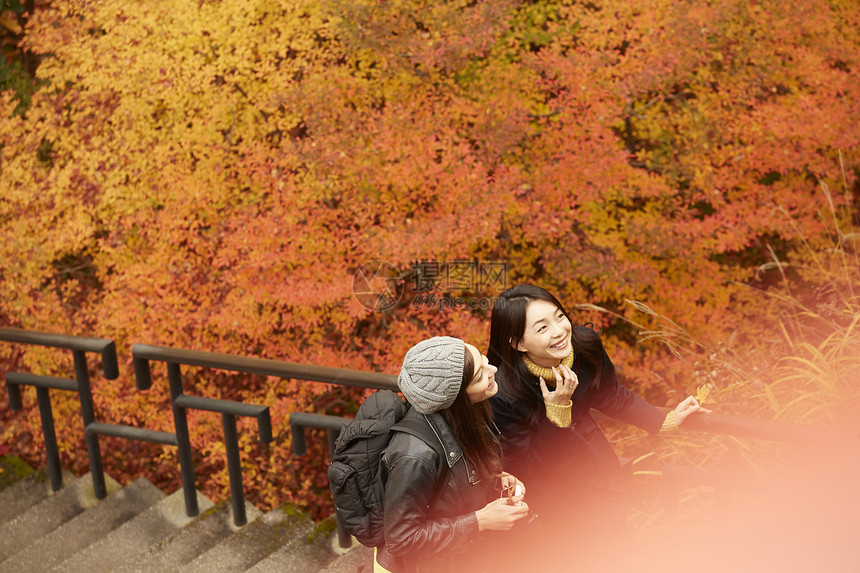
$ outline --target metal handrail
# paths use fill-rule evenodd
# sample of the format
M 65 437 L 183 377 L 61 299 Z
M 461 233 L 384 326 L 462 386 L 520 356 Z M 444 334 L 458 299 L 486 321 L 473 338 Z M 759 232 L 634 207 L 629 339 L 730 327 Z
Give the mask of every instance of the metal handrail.
M 115 345 L 112 340 L 73 336 L 6 328 L 0 328 L 0 340 L 9 342 L 60 348 L 72 351 L 76 376 L 74 380 L 49 376 L 39 376 L 23 373 L 9 372 L 6 377 L 10 405 L 14 412 L 23 408 L 20 391 L 21 384 L 35 386 L 45 441 L 47 461 L 52 490 L 57 491 L 62 485 L 62 476 L 49 391 L 50 388 L 77 392 L 81 408 L 81 414 L 85 429 L 95 421 L 95 417 L 86 352 L 100 352 L 105 378 L 112 379 L 119 377 Z M 86 440 L 90 469 L 93 481 L 94 492 L 97 499 L 104 499 L 107 495 L 98 435 L 86 431 Z
M 98 436 L 111 436 L 145 441 L 177 447 L 187 512 L 190 517 L 198 513 L 190 440 L 186 412 L 189 408 L 221 413 L 225 441 L 235 524 L 243 526 L 246 521 L 236 423 L 236 416 L 254 417 L 257 421 L 260 441 L 268 444 L 272 439 L 272 426 L 268 407 L 183 394 L 181 365 L 191 366 L 364 388 L 397 390 L 396 377 L 385 374 L 299 364 L 274 360 L 138 344 L 132 346 L 136 388 L 147 391 L 153 385 L 149 361 L 164 362 L 167 366 L 175 433 L 104 423 L 95 420 L 85 352 L 101 353 L 105 378 L 118 378 L 116 351 L 112 340 L 0 328 L 0 341 L 64 348 L 73 351 L 76 377 L 71 379 L 14 372 L 7 373 L 6 379 L 12 410 L 22 409 L 20 386 L 28 385 L 36 388 L 45 439 L 52 487 L 58 490 L 62 482 L 49 390 L 54 389 L 77 392 L 79 396 L 96 496 L 101 499 L 106 496 Z M 793 443 L 812 443 L 833 438 L 833 432 L 826 429 L 781 422 L 748 419 L 712 413 L 707 415 L 695 414 L 686 419 L 682 429 Z M 328 433 L 330 454 L 346 418 L 294 411 L 290 416 L 294 455 L 306 454 L 305 430 L 309 428 L 325 429 Z M 668 482 L 677 482 L 676 476 L 694 475 L 684 467 L 666 467 Z M 338 536 L 342 546 L 349 545 L 349 537 L 338 523 Z
M 834 431 L 826 428 L 768 420 L 760 420 L 716 413 L 705 413 L 695 412 L 685 419 L 681 428 L 685 431 L 698 431 L 723 435 L 797 444 L 816 443 L 833 439 L 835 435 Z M 618 420 L 613 417 L 593 409 L 589 412 L 595 419 Z M 671 408 L 660 407 L 661 411 L 668 412 Z
M 784 442 L 800 444 L 826 441 L 834 438 L 834 431 L 826 428 L 768 420 L 760 420 L 713 413 L 706 414 L 694 413 L 684 421 L 683 430 L 697 431 L 779 442 Z
M 246 523 L 241 471 L 235 415 L 256 417 L 258 421 L 261 441 L 268 444 L 272 439 L 269 409 L 264 407 L 183 395 L 181 366 L 192 366 L 230 371 L 239 373 L 272 376 L 364 388 L 397 389 L 396 378 L 390 375 L 337 368 L 316 366 L 252 357 L 240 357 L 232 355 L 141 344 L 134 344 L 132 348 L 133 364 L 137 389 L 148 390 L 152 384 L 150 361 L 164 362 L 167 366 L 181 474 L 187 514 L 191 516 L 198 514 L 193 465 L 186 413 L 186 409 L 202 409 L 221 413 L 230 479 L 231 501 L 236 525 L 240 526 Z M 330 433 L 330 444 L 334 443 L 335 434 Z
M 364 388 L 397 390 L 396 377 L 392 375 L 340 368 L 316 366 L 268 359 L 180 349 L 142 344 L 133 344 L 132 350 L 136 381 L 139 389 L 145 390 L 151 387 L 150 360 L 238 372 L 243 373 L 278 377 Z
M 104 375 L 106 379 L 116 379 L 119 374 L 115 345 L 113 340 L 93 338 L 8 328 L 0 328 L 0 341 L 52 347 L 83 352 L 99 352 L 102 356 Z

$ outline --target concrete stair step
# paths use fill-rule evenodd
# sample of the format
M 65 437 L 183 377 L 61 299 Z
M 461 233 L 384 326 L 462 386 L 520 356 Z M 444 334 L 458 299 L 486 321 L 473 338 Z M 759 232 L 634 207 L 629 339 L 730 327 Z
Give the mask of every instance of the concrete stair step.
M 164 498 L 165 494 L 145 478 L 139 479 L 115 492 L 96 506 L 82 512 L 50 531 L 30 543 L 0 564 L 0 573 L 47 571 L 67 558 L 96 541 Z
M 363 546 L 359 544 L 348 551 L 344 554 L 330 562 L 327 566 L 319 570 L 319 573 L 372 573 L 374 569 L 374 549 Z
M 156 544 L 150 546 L 140 555 L 124 561 L 113 570 L 114 573 L 172 573 L 182 570 L 186 564 L 213 547 L 223 539 L 227 538 L 235 532 L 231 507 L 229 502 L 221 502 L 202 512 L 188 524 Z M 246 510 L 249 520 L 258 518 L 262 513 L 258 510 L 246 504 Z
M 287 541 L 267 557 L 263 559 L 247 570 L 247 573 L 316 573 L 323 566 L 336 556 L 331 547 L 330 536 L 318 530 L 315 523 L 307 516 L 300 514 L 291 515 L 287 526 L 293 529 L 292 533 L 284 534 Z
M 90 474 L 78 479 L 64 472 L 64 486 L 59 492 L 51 492 L 45 470 L 35 471 L 18 460 L 0 459 L 0 554 L 0 573 L 40 572 L 67 573 L 132 573 L 217 572 L 280 573 L 334 573 L 373 572 L 373 550 L 359 546 L 346 550 L 337 547 L 335 537 L 326 523 L 317 525 L 307 516 L 289 508 L 276 509 L 266 514 L 246 502 L 247 526 L 235 528 L 230 501 L 214 504 L 197 491 L 200 515 L 194 518 L 186 517 L 182 490 L 167 496 L 143 477 L 123 488 L 107 475 L 108 499 L 95 500 Z
M 82 477 L 71 481 L 60 490 L 54 493 L 28 509 L 27 511 L 0 525 L 0 560 L 4 561 L 37 540 L 73 518 L 85 510 L 98 504 L 94 492 L 90 473 Z M 119 490 L 120 486 L 115 481 L 106 476 L 106 487 L 109 495 Z
M 0 525 L 11 520 L 45 499 L 52 493 L 50 483 L 46 470 L 34 470 L 18 458 L 6 456 L 0 459 L 0 503 Z M 63 483 L 68 484 L 75 480 L 73 475 L 63 470 Z
M 178 491 L 161 499 L 153 505 L 73 555 L 52 569 L 53 572 L 72 573 L 86 572 L 93 573 L 113 571 L 126 561 L 134 562 L 147 551 L 149 547 L 158 544 L 195 519 L 186 515 L 183 489 Z M 209 509 L 214 503 L 197 491 L 198 508 L 202 511 Z
M 293 539 L 303 522 L 288 515 L 281 509 L 274 509 L 253 522 L 248 524 L 224 540 L 183 567 L 183 573 L 208 573 L 215 570 L 221 573 L 238 573 L 246 571 Z

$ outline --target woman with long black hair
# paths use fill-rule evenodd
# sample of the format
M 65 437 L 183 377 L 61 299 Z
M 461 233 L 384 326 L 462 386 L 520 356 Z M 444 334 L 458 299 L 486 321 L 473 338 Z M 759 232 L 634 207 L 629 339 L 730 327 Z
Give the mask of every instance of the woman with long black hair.
M 591 327 L 573 326 L 562 304 L 551 293 L 537 286 L 522 284 L 506 290 L 495 302 L 492 314 L 488 360 L 497 370 L 499 393 L 490 400 L 504 449 L 505 468 L 530 484 L 529 503 L 541 526 L 531 529 L 543 542 L 562 541 L 577 553 L 571 562 L 568 552 L 548 553 L 545 557 L 560 565 L 589 562 L 604 565 L 618 558 L 618 541 L 626 537 L 626 491 L 625 476 L 617 456 L 591 414 L 591 408 L 636 426 L 653 434 L 675 428 L 691 414 L 703 410 L 692 395 L 668 413 L 652 405 L 619 383 L 613 364 L 605 351 L 599 335 Z

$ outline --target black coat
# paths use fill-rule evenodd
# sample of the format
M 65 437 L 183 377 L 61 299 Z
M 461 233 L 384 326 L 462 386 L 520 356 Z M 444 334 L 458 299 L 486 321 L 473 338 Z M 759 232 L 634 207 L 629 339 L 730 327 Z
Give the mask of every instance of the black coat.
M 471 572 L 484 570 L 489 549 L 487 535 L 479 533 L 476 512 L 497 496 L 491 484 L 480 480 L 474 467 L 465 457 L 449 427 L 438 413 L 423 416 L 413 408 L 406 413 L 406 418 L 425 418 L 430 425 L 447 455 L 442 461 L 434 448 L 415 436 L 399 432 L 395 433 L 383 458 L 382 478 L 385 482 L 384 513 L 385 546 L 379 549 L 378 561 L 384 568 L 397 572 L 417 572 L 466 570 Z
M 595 371 L 592 365 L 577 357 L 571 367 L 580 382 L 573 395 L 572 428 L 559 428 L 547 419 L 538 379 L 532 376 L 520 381 L 504 380 L 500 372 L 495 376 L 501 390 L 490 401 L 504 448 L 504 468 L 524 482 L 527 489 L 526 500 L 542 526 L 534 526 L 543 532 L 541 536 L 560 534 L 567 542 L 575 538 L 594 536 L 604 537 L 604 533 L 625 526 L 626 494 L 627 486 L 618 458 L 590 412 L 592 408 L 653 433 L 658 433 L 666 414 L 620 384 L 613 365 L 604 351 L 604 361 L 600 385 L 595 385 Z M 529 423 L 529 412 L 527 404 L 510 396 L 509 389 L 510 384 L 522 384 L 539 399 L 539 422 L 532 427 Z

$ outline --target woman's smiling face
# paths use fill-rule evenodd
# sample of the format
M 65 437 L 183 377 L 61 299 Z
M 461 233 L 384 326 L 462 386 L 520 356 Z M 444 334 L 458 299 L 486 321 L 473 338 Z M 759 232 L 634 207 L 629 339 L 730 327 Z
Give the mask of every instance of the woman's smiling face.
M 523 352 L 536 364 L 547 367 L 557 366 L 561 360 L 568 356 L 571 350 L 571 335 L 572 329 L 570 321 L 560 309 L 550 302 L 543 300 L 531 300 L 526 309 L 526 323 L 524 332 L 521 339 L 517 343 L 515 347 L 518 351 Z
M 472 404 L 477 403 L 488 399 L 497 393 L 498 389 L 494 376 L 497 370 L 495 366 L 489 364 L 486 356 L 481 355 L 477 348 L 469 344 L 465 344 L 466 351 L 471 353 L 474 365 L 474 373 L 466 389 L 466 393 Z

